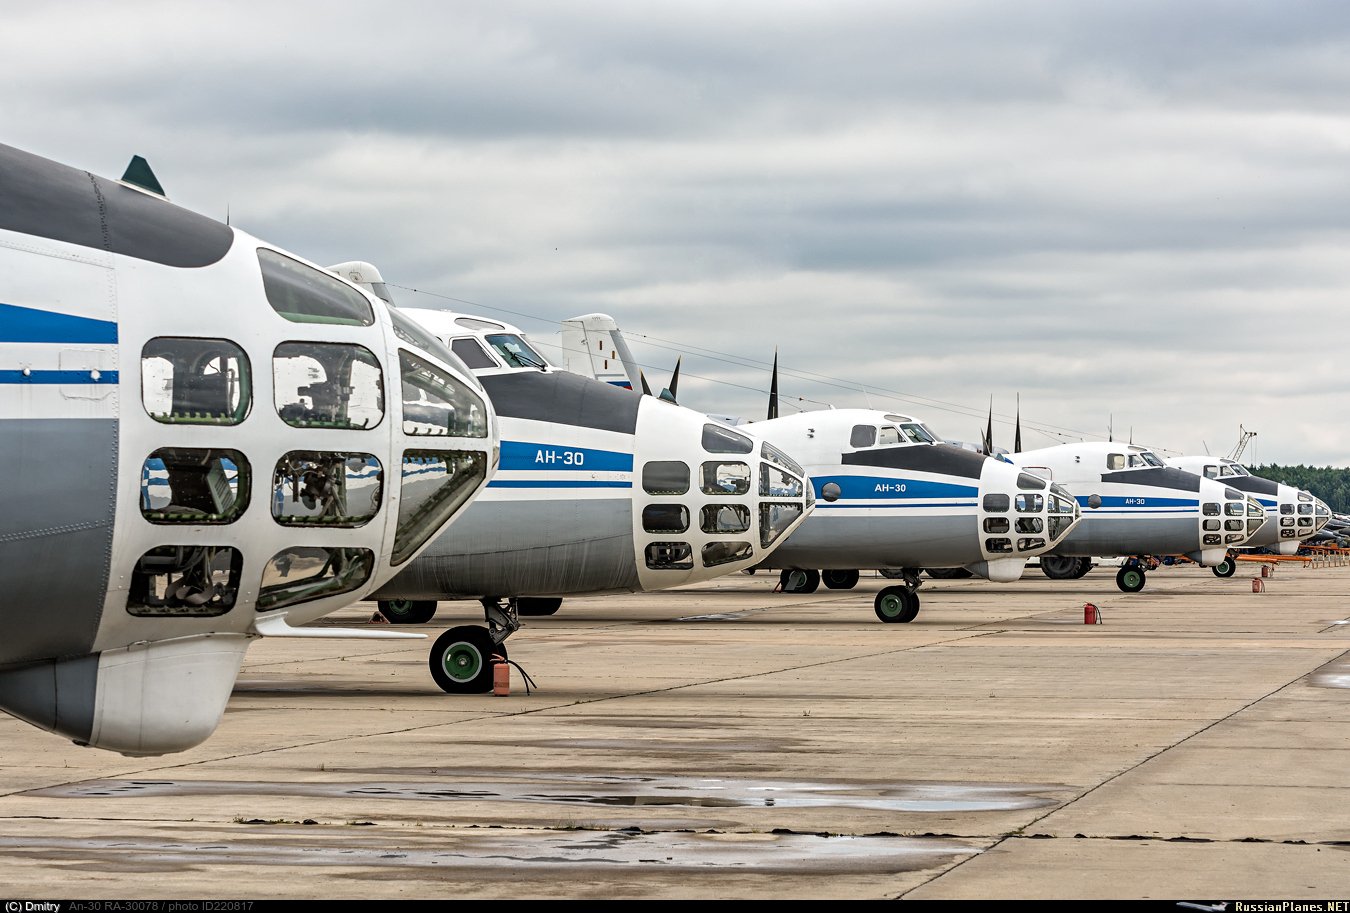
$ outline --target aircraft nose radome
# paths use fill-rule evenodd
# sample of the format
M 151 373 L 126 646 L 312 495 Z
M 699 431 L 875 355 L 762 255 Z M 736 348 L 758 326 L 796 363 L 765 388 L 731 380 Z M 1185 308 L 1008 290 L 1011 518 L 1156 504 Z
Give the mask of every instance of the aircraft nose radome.
M 814 504 L 814 494 L 799 462 L 746 427 L 734 428 L 686 408 L 651 397 L 642 397 L 634 433 L 633 504 L 634 557 L 641 589 L 654 590 L 712 579 L 759 564 L 797 528 Z

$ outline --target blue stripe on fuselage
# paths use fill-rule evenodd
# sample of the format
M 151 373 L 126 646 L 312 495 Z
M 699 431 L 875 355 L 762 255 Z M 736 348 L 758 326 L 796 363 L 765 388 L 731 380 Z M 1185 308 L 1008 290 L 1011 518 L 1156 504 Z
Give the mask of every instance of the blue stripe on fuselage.
M 99 384 L 103 385 L 119 383 L 119 371 L 100 371 L 97 379 L 93 378 L 89 370 L 31 370 L 27 376 L 22 370 L 0 370 L 0 384 Z
M 633 454 L 590 448 L 515 441 L 502 441 L 499 471 L 580 471 L 631 472 L 633 468 Z
M 0 303 L 0 342 L 91 344 L 116 344 L 118 340 L 117 324 L 113 322 Z
M 926 480 L 868 476 L 841 475 L 837 476 L 812 477 L 818 503 L 822 502 L 824 485 L 832 482 L 840 487 L 840 499 L 855 500 L 905 500 L 947 498 L 975 498 L 978 494 L 978 488 L 974 486 Z

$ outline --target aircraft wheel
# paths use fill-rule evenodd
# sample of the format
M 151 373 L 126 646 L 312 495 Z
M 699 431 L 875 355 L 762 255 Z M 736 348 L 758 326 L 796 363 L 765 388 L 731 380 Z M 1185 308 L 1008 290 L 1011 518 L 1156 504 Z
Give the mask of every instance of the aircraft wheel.
M 874 603 L 875 614 L 883 623 L 908 623 L 917 616 L 920 605 L 918 595 L 908 588 L 900 586 L 893 586 L 882 589 L 875 598 Z
M 1232 556 L 1228 554 L 1223 561 L 1211 568 L 1216 577 L 1225 578 L 1232 577 L 1236 570 L 1236 559 Z
M 435 642 L 429 655 L 429 667 L 436 684 L 445 692 L 455 694 L 483 693 L 491 690 L 494 677 L 491 658 L 494 653 L 507 659 L 506 644 L 494 645 L 485 626 L 457 626 L 443 633 Z
M 1126 566 L 1117 571 L 1116 581 L 1118 588 L 1124 592 L 1131 593 L 1138 592 L 1143 589 L 1146 578 L 1145 572 L 1142 568 Z
M 780 581 L 782 592 L 808 594 L 816 591 L 820 583 L 820 573 L 813 569 L 784 569 L 780 575 Z
M 1040 569 L 1045 576 L 1053 580 L 1064 580 L 1075 579 L 1079 569 L 1079 559 L 1075 557 L 1054 555 L 1041 555 L 1040 560 Z
M 1085 556 L 1078 559 L 1078 566 L 1073 575 L 1073 579 L 1079 579 L 1083 577 L 1091 571 L 1093 566 L 1092 559 Z
M 559 598 L 519 597 L 516 601 L 518 616 L 550 616 L 556 613 L 562 604 L 563 600 Z
M 832 589 L 846 590 L 854 588 L 859 581 L 859 572 L 855 570 L 823 570 L 821 576 L 822 581 L 827 588 Z
M 380 614 L 392 624 L 425 624 L 433 618 L 437 609 L 437 601 L 404 600 L 379 600 L 377 604 Z

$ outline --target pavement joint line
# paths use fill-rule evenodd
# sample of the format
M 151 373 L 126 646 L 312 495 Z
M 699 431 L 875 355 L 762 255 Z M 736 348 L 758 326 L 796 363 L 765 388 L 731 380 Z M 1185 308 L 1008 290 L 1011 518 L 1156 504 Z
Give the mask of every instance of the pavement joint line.
M 943 877 L 966 863 L 1005 842 L 1023 837 L 1026 829 L 1071 806 L 1105 786 L 1136 770 L 1165 753 L 1183 744 L 1294 685 L 1306 678 L 1309 672 L 1304 672 L 1295 678 L 1256 698 L 1226 715 L 1216 719 L 1169 745 L 1164 746 L 1131 766 L 1108 777 L 1060 805 L 1048 809 L 1019 828 L 1017 833 L 1005 835 L 996 840 L 982 852 L 958 860 L 952 865 L 936 873 L 898 896 L 902 897 Z M 1350 654 L 1350 649 L 1338 654 L 1337 659 Z

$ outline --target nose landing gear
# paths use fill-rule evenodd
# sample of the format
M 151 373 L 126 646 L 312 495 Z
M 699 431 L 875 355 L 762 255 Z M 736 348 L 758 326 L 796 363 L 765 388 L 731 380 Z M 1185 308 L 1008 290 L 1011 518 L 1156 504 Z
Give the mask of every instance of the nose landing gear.
M 428 661 L 432 678 L 443 691 L 454 694 L 486 693 L 493 687 L 493 655 L 500 656 L 502 660 L 508 659 L 505 640 L 520 627 L 518 608 L 515 599 L 502 600 L 484 597 L 481 601 L 484 608 L 486 626 L 466 625 L 454 627 L 443 633 L 433 644 Z

